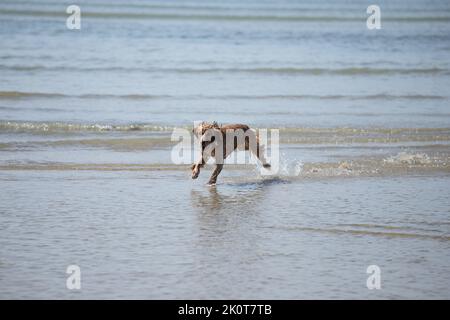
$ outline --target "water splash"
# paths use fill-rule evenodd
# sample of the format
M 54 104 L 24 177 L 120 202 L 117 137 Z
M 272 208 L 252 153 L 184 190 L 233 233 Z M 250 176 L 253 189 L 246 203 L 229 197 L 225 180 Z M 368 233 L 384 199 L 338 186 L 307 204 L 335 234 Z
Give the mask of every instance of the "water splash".
M 427 154 L 423 153 L 410 154 L 406 152 L 401 152 L 397 154 L 398 155 L 387 157 L 389 158 L 384 159 L 384 162 L 389 164 L 398 165 L 405 165 L 403 164 L 412 165 L 423 165 L 430 164 L 431 162 L 430 158 Z
M 260 162 L 256 162 L 255 172 L 258 176 L 263 178 L 266 177 L 273 178 L 274 176 L 283 178 L 284 177 L 298 177 L 302 172 L 304 163 L 296 158 L 292 159 L 288 158 L 284 152 L 281 152 L 279 162 L 278 171 L 271 174 L 271 170 L 275 171 L 275 165 L 270 169 L 264 168 Z

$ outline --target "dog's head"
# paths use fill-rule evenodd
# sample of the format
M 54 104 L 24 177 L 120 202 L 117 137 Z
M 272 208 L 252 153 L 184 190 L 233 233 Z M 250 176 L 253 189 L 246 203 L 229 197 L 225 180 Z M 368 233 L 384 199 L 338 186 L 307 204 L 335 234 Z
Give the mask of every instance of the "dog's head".
M 220 127 L 217 122 L 209 123 L 204 121 L 198 125 L 195 127 L 194 127 L 192 131 L 195 136 L 199 139 L 201 139 L 201 138 L 206 132 L 208 130 L 220 129 Z

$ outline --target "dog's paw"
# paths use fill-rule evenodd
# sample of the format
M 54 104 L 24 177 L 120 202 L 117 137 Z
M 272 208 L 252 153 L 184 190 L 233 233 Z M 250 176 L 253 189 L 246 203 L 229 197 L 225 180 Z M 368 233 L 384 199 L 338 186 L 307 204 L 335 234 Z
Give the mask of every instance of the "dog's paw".
M 263 167 L 266 168 L 271 168 L 271 165 L 269 164 L 264 164 Z

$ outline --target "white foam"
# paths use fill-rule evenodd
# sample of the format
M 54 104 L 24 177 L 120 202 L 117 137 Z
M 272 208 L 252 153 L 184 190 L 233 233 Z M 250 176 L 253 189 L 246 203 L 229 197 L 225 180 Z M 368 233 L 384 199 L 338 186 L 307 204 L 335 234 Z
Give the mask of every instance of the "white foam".
M 405 152 L 401 152 L 394 156 L 391 156 L 384 160 L 386 163 L 393 164 L 399 164 L 418 165 L 422 165 L 431 163 L 430 157 L 427 154 L 423 153 L 410 154 Z

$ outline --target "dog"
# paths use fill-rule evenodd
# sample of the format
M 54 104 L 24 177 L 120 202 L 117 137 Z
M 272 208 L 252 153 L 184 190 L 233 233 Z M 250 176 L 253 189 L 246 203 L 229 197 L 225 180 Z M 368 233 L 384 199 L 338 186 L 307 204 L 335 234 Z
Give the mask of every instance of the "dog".
M 211 123 L 203 122 L 192 130 L 195 135 L 201 144 L 201 157 L 199 161 L 192 165 L 192 179 L 198 178 L 201 169 L 210 157 L 215 158 L 216 162 L 215 168 L 207 184 L 212 185 L 216 184 L 217 178 L 223 168 L 223 161 L 235 150 L 248 150 L 260 160 L 264 168 L 270 168 L 270 164 L 266 160 L 264 156 L 264 149 L 260 146 L 258 134 L 246 124 L 229 124 L 220 126 L 215 122 Z

